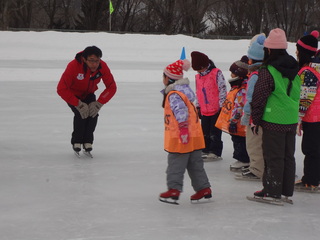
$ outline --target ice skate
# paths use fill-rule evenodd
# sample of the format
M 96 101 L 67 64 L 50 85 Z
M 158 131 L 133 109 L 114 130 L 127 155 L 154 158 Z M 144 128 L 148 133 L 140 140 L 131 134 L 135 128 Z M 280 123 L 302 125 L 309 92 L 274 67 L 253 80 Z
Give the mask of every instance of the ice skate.
M 253 196 L 247 196 L 246 198 L 251 201 L 254 201 L 258 202 L 271 204 L 276 205 L 283 206 L 284 204 L 281 198 L 281 195 L 280 197 L 278 196 L 269 195 L 268 193 L 264 193 L 263 191 L 256 191 Z
M 80 143 L 76 143 L 74 144 L 73 145 L 73 149 L 76 156 L 80 158 L 81 144 Z
M 301 192 L 316 193 L 320 193 L 319 188 L 319 186 L 309 185 L 304 183 L 300 180 L 298 180 L 297 182 L 296 180 L 294 187 L 294 191 Z
M 91 152 L 93 148 L 92 149 L 92 144 L 90 143 L 85 143 L 84 142 L 83 147 L 86 152 Z
M 240 173 L 236 173 L 235 178 L 236 180 L 240 180 L 255 181 L 261 181 L 261 178 L 258 177 L 249 170 L 245 172 L 243 171 Z
M 247 163 L 244 163 L 239 161 L 236 161 L 230 165 L 230 171 L 235 171 L 233 172 L 240 171 L 241 171 L 243 167 L 247 167 L 251 164 Z
M 201 190 L 196 192 L 195 194 L 190 197 L 191 202 L 193 203 L 197 202 L 202 199 L 205 198 L 203 199 L 208 199 L 212 198 L 212 192 L 210 188 L 205 188 Z
M 293 204 L 293 200 L 291 199 L 287 196 L 283 196 L 282 195 L 281 200 L 286 203 Z
M 162 203 L 163 202 L 171 204 L 175 204 L 177 205 L 180 204 L 176 201 L 178 200 L 180 195 L 180 191 L 176 189 L 170 189 L 166 192 L 164 192 L 160 194 L 159 199 Z
M 202 156 L 204 162 L 211 162 L 220 160 L 224 159 L 220 156 L 215 155 L 217 154 L 211 153 L 203 153 Z
M 83 146 L 84 150 L 83 153 L 87 156 L 91 158 L 93 158 L 93 154 L 92 156 L 91 152 L 93 148 L 92 149 L 92 144 L 90 143 L 84 143 Z

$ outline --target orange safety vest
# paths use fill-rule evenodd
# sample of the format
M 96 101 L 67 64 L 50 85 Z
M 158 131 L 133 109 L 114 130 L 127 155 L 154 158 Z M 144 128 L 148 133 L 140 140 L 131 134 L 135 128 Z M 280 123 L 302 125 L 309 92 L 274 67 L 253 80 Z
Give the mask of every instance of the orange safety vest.
M 246 87 L 242 86 L 240 88 L 236 88 L 231 90 L 228 94 L 226 99 L 223 105 L 215 126 L 223 131 L 227 133 L 229 133 L 229 128 L 231 116 L 234 105 L 234 101 L 238 92 Z M 246 135 L 246 126 L 242 125 L 241 126 L 240 119 L 237 123 L 237 133 L 233 133 L 232 135 L 236 135 L 245 137 Z
M 170 91 L 166 97 L 165 101 L 164 114 L 164 125 L 165 129 L 164 136 L 164 150 L 171 153 L 188 153 L 197 150 L 203 149 L 205 146 L 203 134 L 202 130 L 197 111 L 193 103 L 188 99 L 186 95 L 178 91 Z M 178 94 L 184 102 L 188 108 L 189 117 L 187 121 L 188 123 L 189 138 L 189 142 L 186 144 L 181 143 L 180 137 L 179 124 L 174 115 L 173 110 L 172 112 L 168 98 L 172 93 Z

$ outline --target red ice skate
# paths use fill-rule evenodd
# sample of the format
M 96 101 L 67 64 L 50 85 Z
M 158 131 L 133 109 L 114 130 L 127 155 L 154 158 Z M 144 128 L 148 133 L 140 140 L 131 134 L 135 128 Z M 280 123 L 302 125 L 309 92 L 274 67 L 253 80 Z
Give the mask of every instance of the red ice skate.
M 177 201 L 178 200 L 180 195 L 180 191 L 176 189 L 170 189 L 166 192 L 164 192 L 160 194 L 159 199 L 161 201 L 166 203 L 177 204 L 178 204 Z
M 205 188 L 197 192 L 193 195 L 190 198 L 191 201 L 195 201 L 199 200 L 203 198 L 208 199 L 212 198 L 212 192 L 210 188 Z

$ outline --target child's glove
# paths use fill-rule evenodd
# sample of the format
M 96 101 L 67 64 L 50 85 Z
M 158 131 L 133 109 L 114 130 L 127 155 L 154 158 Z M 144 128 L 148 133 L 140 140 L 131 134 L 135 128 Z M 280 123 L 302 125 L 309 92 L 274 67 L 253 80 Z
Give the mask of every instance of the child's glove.
M 234 134 L 237 133 L 237 123 L 235 122 L 230 122 L 229 127 L 229 132 L 230 134 Z
M 180 136 L 180 140 L 182 144 L 187 144 L 189 141 L 188 125 L 188 123 L 186 122 L 182 122 L 180 123 L 179 124 Z

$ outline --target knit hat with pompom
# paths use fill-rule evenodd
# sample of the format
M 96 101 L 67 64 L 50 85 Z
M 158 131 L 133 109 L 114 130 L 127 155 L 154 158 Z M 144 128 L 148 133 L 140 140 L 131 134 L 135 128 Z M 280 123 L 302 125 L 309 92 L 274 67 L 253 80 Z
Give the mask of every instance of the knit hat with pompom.
M 183 70 L 186 71 L 188 71 L 189 70 L 191 65 L 190 61 L 186 59 L 182 60 L 180 59 L 164 68 L 164 74 L 169 77 L 169 78 L 174 80 L 178 80 L 183 78 Z
M 304 52 L 312 56 L 316 54 L 318 47 L 318 42 L 319 32 L 315 30 L 308 35 L 302 37 L 298 40 L 296 45 L 299 52 Z
M 248 57 L 244 55 L 245 56 L 242 56 L 241 60 L 235 62 L 230 66 L 229 71 L 230 71 L 234 74 L 239 77 L 244 78 L 247 76 L 248 72 Z
M 248 58 L 258 61 L 262 61 L 264 58 L 264 42 L 266 38 L 264 34 L 260 34 L 262 35 L 258 35 L 256 39 L 252 41 L 251 45 L 250 45 L 248 50 L 247 53 Z

